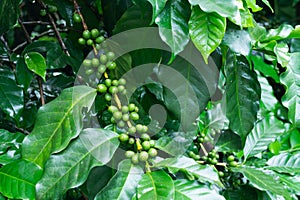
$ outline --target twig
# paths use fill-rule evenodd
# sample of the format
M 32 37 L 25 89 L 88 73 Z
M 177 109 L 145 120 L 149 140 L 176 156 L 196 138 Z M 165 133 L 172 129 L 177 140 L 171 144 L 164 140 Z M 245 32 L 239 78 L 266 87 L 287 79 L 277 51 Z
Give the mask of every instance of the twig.
M 25 34 L 26 39 L 28 43 L 32 43 L 32 41 L 27 30 L 24 25 L 21 19 L 19 17 L 18 21 L 21 26 L 22 29 Z
M 56 25 L 54 20 L 51 14 L 49 13 L 47 13 L 47 15 L 54 30 L 54 32 L 58 40 L 61 47 L 65 54 L 66 53 L 69 57 L 70 55 L 70 54 L 63 41 Z M 41 6 L 43 9 L 47 9 L 47 7 L 45 3 L 41 0 L 37 0 L 37 1 Z
M 44 25 L 50 25 L 50 23 L 49 22 L 39 21 L 30 21 L 26 22 L 23 22 L 24 25 L 33 25 L 37 24 Z
M 205 156 L 209 155 L 208 154 L 208 153 L 202 143 L 200 143 L 200 146 Z
M 37 77 L 39 88 L 39 90 L 41 98 L 41 104 L 44 105 L 45 103 L 44 97 L 43 94 L 43 89 L 42 80 L 40 76 Z M 28 43 L 32 43 L 32 39 L 30 37 L 28 32 L 21 19 L 19 17 L 18 21 L 20 24 L 23 31 L 24 32 Z
M 80 10 L 80 8 L 76 0 L 73 0 L 74 6 L 75 11 L 78 13 L 81 19 L 81 20 L 84 30 L 88 30 L 88 27 Z M 94 44 L 92 45 L 95 56 L 99 53 L 98 52 Z

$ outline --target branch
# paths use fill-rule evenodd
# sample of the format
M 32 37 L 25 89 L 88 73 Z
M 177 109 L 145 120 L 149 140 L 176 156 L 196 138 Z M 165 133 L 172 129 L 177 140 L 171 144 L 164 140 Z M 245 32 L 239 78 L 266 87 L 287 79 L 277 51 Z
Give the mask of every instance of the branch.
M 65 54 L 66 53 L 69 57 L 70 55 L 70 54 L 65 45 L 65 44 L 62 39 L 57 27 L 53 18 L 51 14 L 49 13 L 47 13 L 47 15 L 54 30 L 54 32 L 58 40 L 61 47 Z M 39 3 L 43 9 L 47 9 L 47 7 L 45 3 L 41 0 L 37 0 L 38 4 Z

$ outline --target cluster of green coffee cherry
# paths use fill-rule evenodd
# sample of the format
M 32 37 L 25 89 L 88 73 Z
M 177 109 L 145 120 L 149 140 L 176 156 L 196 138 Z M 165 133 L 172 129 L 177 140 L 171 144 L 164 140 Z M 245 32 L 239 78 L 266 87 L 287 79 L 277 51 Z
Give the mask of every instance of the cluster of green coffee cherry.
M 78 41 L 79 44 L 84 45 L 92 46 L 95 45 L 95 46 L 98 50 L 102 47 L 100 45 L 105 39 L 103 35 L 101 35 L 100 31 L 97 29 L 95 28 L 91 30 L 84 30 L 82 33 L 82 37 L 79 38 Z
M 132 163 L 136 164 L 140 161 L 144 162 L 148 160 L 149 157 L 153 157 L 157 156 L 157 151 L 154 146 L 155 146 L 155 141 L 151 139 L 150 135 L 148 133 L 148 126 L 140 124 L 132 125 L 133 122 L 139 120 L 138 108 L 135 104 L 131 103 L 128 105 L 124 105 L 119 109 L 117 106 L 111 105 L 108 109 L 112 114 L 111 122 L 116 124 L 119 129 L 127 130 L 125 132 L 119 135 L 119 140 L 124 144 L 128 145 L 129 149 L 125 153 L 126 157 L 132 160 Z M 120 78 L 119 82 L 123 80 Z
M 106 54 L 102 53 L 99 57 L 95 57 L 90 59 L 88 58 L 84 60 L 82 64 L 85 70 L 85 74 L 87 75 L 96 74 L 96 77 L 99 78 L 103 75 L 102 74 L 108 70 L 113 70 L 115 69 L 117 65 L 114 61 L 115 55 L 113 52 L 107 52 Z M 115 80 L 105 79 L 105 84 L 101 84 L 98 88 L 99 92 L 103 92 L 102 93 L 106 92 L 106 89 L 109 88 L 109 90 L 112 94 L 117 93 L 115 88 L 118 86 L 120 92 L 124 86 L 120 86 L 125 84 L 125 80 Z M 109 101 L 112 99 L 108 100 Z
M 42 16 L 46 16 L 47 12 L 52 13 L 58 12 L 57 11 L 57 7 L 53 5 L 47 5 L 47 9 L 41 9 L 40 12 L 41 17 Z

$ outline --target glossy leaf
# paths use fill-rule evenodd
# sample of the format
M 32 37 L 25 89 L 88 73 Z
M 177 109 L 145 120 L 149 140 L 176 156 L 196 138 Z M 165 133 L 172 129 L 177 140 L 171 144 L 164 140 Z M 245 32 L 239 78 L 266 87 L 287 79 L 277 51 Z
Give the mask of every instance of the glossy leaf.
M 243 174 L 250 182 L 254 187 L 262 191 L 268 191 L 278 195 L 282 196 L 287 200 L 291 200 L 291 197 L 288 190 L 287 189 L 283 184 L 279 182 L 278 177 L 274 172 L 257 168 L 247 167 L 244 167 L 240 168 L 234 168 L 233 171 L 243 173 Z
M 286 131 L 282 122 L 276 118 L 272 116 L 266 116 L 265 118 L 257 123 L 252 131 L 247 137 L 246 142 L 244 148 L 244 155 L 246 160 L 249 157 L 253 156 L 267 149 L 269 144 L 274 141 L 279 136 L 281 135 Z
M 226 102 L 227 116 L 230 121 L 229 128 L 241 136 L 243 144 L 244 143 L 247 135 L 252 129 L 254 124 L 259 107 L 259 103 L 261 92 L 260 86 L 257 77 L 256 73 L 250 70 L 247 60 L 243 57 L 230 53 L 227 59 L 226 68 L 226 72 L 227 76 L 226 81 Z
M 300 173 L 300 152 L 295 152 L 297 153 L 285 153 L 274 156 L 270 159 L 267 162 L 267 164 L 271 167 L 268 167 L 268 168 L 281 173 L 289 173 L 291 174 Z
M 198 6 L 194 6 L 192 10 L 191 16 L 189 22 L 189 32 L 191 39 L 196 47 L 201 53 L 206 63 L 208 62 L 208 57 L 220 44 L 225 33 L 226 25 L 226 18 L 222 17 L 216 13 L 208 13 L 201 10 Z M 211 2 L 216 2 L 214 1 L 208 1 Z M 200 2 L 205 2 L 204 0 Z
M 114 35 L 115 34 L 123 32 L 131 29 L 143 27 L 148 27 L 150 22 L 151 22 L 151 10 L 147 9 L 146 12 L 143 13 L 138 6 L 135 5 L 126 10 L 126 11 L 117 22 L 113 30 Z
M 191 158 L 185 157 L 186 156 L 181 156 L 179 157 L 166 159 L 155 164 L 154 166 L 160 168 L 167 168 L 171 171 L 169 172 L 175 173 L 179 171 L 182 171 L 186 173 L 191 174 L 196 177 L 200 181 L 204 183 L 207 182 L 214 183 L 220 185 L 222 185 L 220 181 L 216 170 L 210 166 L 208 165 L 201 165 Z
M 216 145 L 215 146 L 216 149 L 221 152 L 221 151 L 225 151 L 230 152 L 237 151 L 242 149 L 242 144 L 241 137 L 233 132 L 229 130 L 224 130 L 226 131 L 221 132 L 221 134 L 217 141 Z
M 153 7 L 152 16 L 152 22 L 154 22 L 156 18 L 159 14 L 164 8 L 167 2 L 167 0 L 147 0 L 152 6 Z
M 32 200 L 35 199 L 35 185 L 42 176 L 43 170 L 39 167 L 33 163 L 28 161 L 22 160 L 17 160 L 0 168 L 0 192 L 4 195 L 9 198 L 18 199 L 28 199 Z
M 287 87 L 285 95 L 282 98 L 283 105 L 289 109 L 288 116 L 290 121 L 296 125 L 296 124 L 300 125 L 300 68 L 299 64 L 300 60 L 300 53 L 291 53 L 291 58 L 287 67 L 286 72 L 283 73 L 280 78 L 283 84 Z
M 255 21 L 253 15 L 249 9 L 248 10 L 247 6 L 243 6 L 245 7 L 240 8 L 234 18 L 233 17 L 229 17 L 229 20 L 236 24 L 237 25 L 241 27 L 250 28 L 255 26 Z
M 1 35 L 11 28 L 16 24 L 17 24 L 17 20 L 19 16 L 19 1 L 5 0 L 1 0 L 0 9 L 0 35 Z
M 246 0 L 247 5 L 250 9 L 251 7 L 252 12 L 257 12 L 263 9 L 259 6 L 257 5 L 256 4 L 256 0 Z
M 85 107 L 90 108 L 96 96 L 96 90 L 85 86 L 75 86 L 75 87 L 64 90 L 58 98 L 47 104 L 40 109 L 37 115 L 37 119 L 33 131 L 23 140 L 22 152 L 23 158 L 31 161 L 43 167 L 44 164 L 52 153 L 61 151 L 67 146 L 71 139 L 77 137 L 82 128 L 82 108 Z
M 24 101 L 23 92 L 21 88 L 17 85 L 13 73 L 8 70 L 1 68 L 0 71 L 0 109 L 4 111 L 6 113 L 11 117 L 18 119 L 20 117 L 21 111 L 23 107 Z
M 279 40 L 287 38 L 293 30 L 294 28 L 290 25 L 286 24 L 283 24 L 278 27 L 279 28 L 274 29 L 270 29 L 267 34 L 262 41 L 264 41 Z
M 224 1 L 220 0 L 211 1 L 209 0 L 189 0 L 190 4 L 193 5 L 199 5 L 202 10 L 208 13 L 210 13 L 215 12 L 224 17 L 234 17 L 237 13 L 238 8 L 235 1 L 234 0 L 230 0 L 226 1 L 226 4 L 224 4 Z
M 270 144 L 268 148 L 270 151 L 272 153 L 276 155 L 278 155 L 280 153 L 281 143 L 277 140 L 271 143 Z
M 290 143 L 292 148 L 295 148 L 300 147 L 300 130 L 295 129 L 295 130 L 291 132 L 290 139 Z
M 159 33 L 162 40 L 169 45 L 172 51 L 175 55 L 182 51 L 189 41 L 189 37 L 188 33 L 189 33 L 188 23 L 191 13 L 190 9 L 190 5 L 184 0 L 175 0 L 177 1 L 172 1 L 168 3 L 164 9 L 157 17 L 155 21 L 159 28 Z
M 30 71 L 26 65 L 25 60 L 24 62 L 24 57 L 20 57 L 17 62 L 16 67 L 16 78 L 18 85 L 22 86 L 24 89 L 26 91 L 30 85 L 31 81 L 32 81 L 33 75 L 32 71 Z
M 114 154 L 119 145 L 118 134 L 114 133 L 114 132 L 102 129 L 93 129 L 92 128 L 83 130 L 78 138 L 74 140 L 66 150 L 58 154 L 51 156 L 45 166 L 45 170 L 41 179 L 36 185 L 37 195 L 37 199 L 61 199 L 62 195 L 69 189 L 79 186 L 86 180 L 91 169 L 96 166 L 102 166 L 109 162 Z
M 258 80 L 260 84 L 261 88 L 261 103 L 260 108 L 261 110 L 265 109 L 266 111 L 267 112 L 273 110 L 275 110 L 275 106 L 278 101 L 275 96 L 273 90 L 272 86 L 268 83 L 268 81 L 265 77 L 258 75 Z
M 208 200 L 206 199 L 213 200 L 225 200 L 225 198 L 217 193 L 217 192 L 204 185 L 202 185 L 195 181 L 190 181 L 183 179 L 178 179 L 174 181 L 175 191 L 175 200 L 196 200 L 194 199 L 201 200 Z
M 300 176 L 299 174 L 295 176 L 291 176 L 283 174 L 278 174 L 280 173 L 276 174 L 279 176 L 281 182 L 288 186 L 291 190 L 299 196 L 300 194 L 300 189 L 299 191 L 300 185 Z
M 245 56 L 249 55 L 251 47 L 251 41 L 250 36 L 248 32 L 244 30 L 238 30 L 231 29 L 227 30 L 223 39 L 222 43 L 226 45 L 234 52 Z
M 153 172 L 149 172 L 143 175 L 143 176 L 138 185 L 137 192 L 137 198 L 140 200 L 150 200 L 148 199 L 155 200 L 167 200 L 174 199 L 175 193 L 174 185 L 173 181 L 169 175 L 166 172 L 162 171 L 155 171 Z
M 261 72 L 264 76 L 273 78 L 278 84 L 279 82 L 279 76 L 276 70 L 275 69 L 274 65 L 266 64 L 261 56 L 251 56 L 251 59 L 254 65 L 255 69 Z
M 95 200 L 111 199 L 118 200 L 131 200 L 131 199 L 136 191 L 135 190 L 144 173 L 143 169 L 138 165 L 133 165 L 130 160 L 123 160 L 119 165 L 118 170 L 117 172 L 103 189 L 96 195 Z
M 45 81 L 46 71 L 47 65 L 46 67 L 46 62 L 44 58 L 40 53 L 34 52 L 29 52 L 24 55 L 25 62 L 28 68 L 36 74 L 43 78 L 44 82 Z

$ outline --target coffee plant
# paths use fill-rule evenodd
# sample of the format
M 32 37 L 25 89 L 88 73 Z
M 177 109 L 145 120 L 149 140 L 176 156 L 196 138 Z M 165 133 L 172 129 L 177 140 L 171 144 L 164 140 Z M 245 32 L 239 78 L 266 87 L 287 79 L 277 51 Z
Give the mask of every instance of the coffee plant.
M 300 196 L 300 25 L 300 5 L 298 0 L 128 0 L 0 0 L 0 199 L 43 199 L 150 200 L 297 200 Z

